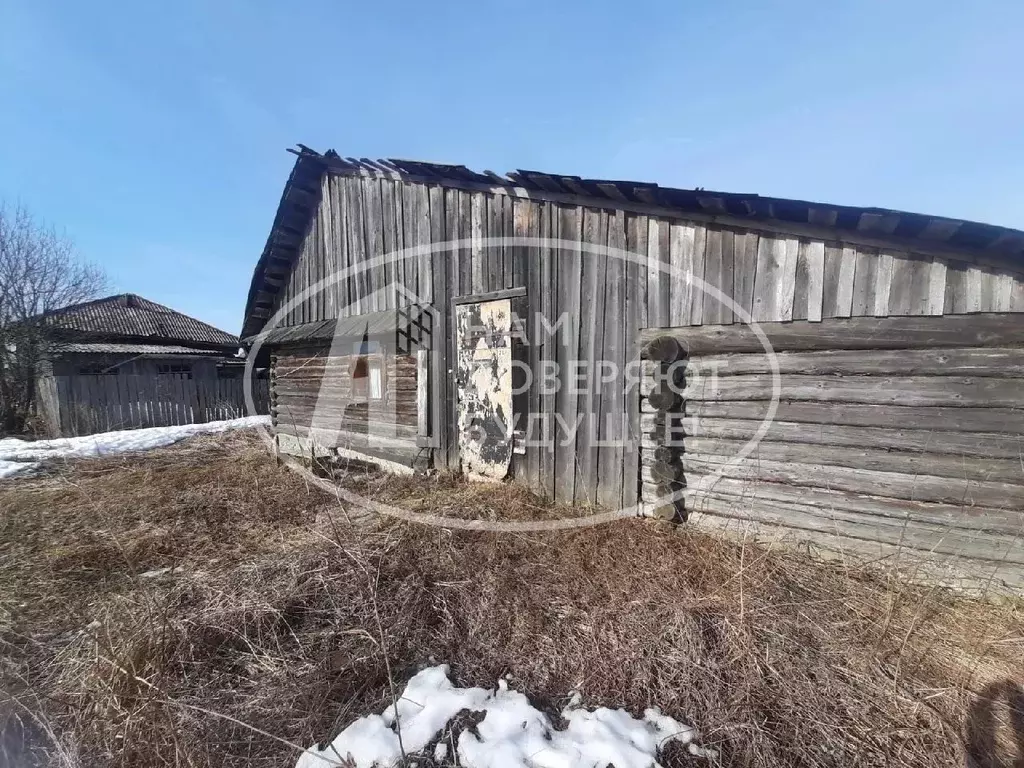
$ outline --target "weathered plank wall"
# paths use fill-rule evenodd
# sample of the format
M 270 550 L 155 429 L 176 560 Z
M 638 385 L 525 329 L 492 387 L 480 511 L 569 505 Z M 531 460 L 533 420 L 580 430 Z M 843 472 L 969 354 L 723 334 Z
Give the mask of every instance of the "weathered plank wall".
M 653 381 L 646 381 L 641 408 L 652 448 L 643 451 L 643 500 L 652 503 L 659 494 L 653 484 L 661 481 L 654 443 L 669 443 L 676 449 L 671 460 L 685 486 L 686 512 L 722 524 L 754 523 L 760 529 L 783 529 L 798 538 L 873 557 L 906 554 L 926 558 L 949 556 L 980 581 L 993 579 L 1024 586 L 1024 348 L 1019 347 L 1024 329 L 1011 317 L 989 318 L 988 346 L 895 348 L 899 335 L 885 338 L 886 350 L 863 348 L 872 342 L 870 323 L 826 322 L 821 327 L 839 349 L 800 351 L 800 332 L 790 327 L 766 327 L 770 339 L 784 349 L 775 356 L 779 372 L 779 406 L 767 431 L 748 457 L 736 459 L 768 414 L 774 384 L 770 359 L 746 334 L 736 333 L 735 353 L 717 353 L 710 333 L 681 328 L 645 333 L 645 339 L 664 332 L 690 347 L 680 399 L 670 407 L 683 413 L 670 441 L 663 428 L 666 418 Z M 932 324 L 958 324 L 955 318 L 933 318 Z M 912 337 L 921 324 L 906 320 Z
M 377 177 L 334 175 L 324 175 L 318 211 L 306 235 L 300 255 L 276 300 L 279 309 L 328 276 L 376 260 L 373 265 L 295 304 L 280 323 L 290 325 L 433 301 L 437 285 L 434 274 L 439 271 L 452 282 L 437 299 L 529 286 L 530 267 L 537 263 L 543 275 L 537 285 L 554 286 L 555 269 L 543 270 L 544 250 L 482 245 L 487 239 L 505 236 L 562 236 L 601 246 L 627 248 L 647 264 L 640 271 L 644 284 L 646 326 L 661 327 L 740 322 L 735 309 L 700 290 L 701 281 L 735 300 L 736 305 L 759 322 L 870 316 L 879 317 L 1024 311 L 1024 272 L 984 257 L 929 254 L 926 242 L 917 248 L 868 246 L 837 239 L 815 238 L 705 223 L 652 214 L 568 204 Z M 467 246 L 456 251 L 454 270 L 447 276 L 444 255 L 414 251 L 419 246 L 464 239 Z M 391 261 L 382 257 L 398 251 L 406 255 Z M 595 221 L 582 228 L 588 210 Z
M 440 309 L 434 343 L 444 349 L 443 369 L 452 368 L 451 308 L 453 299 L 515 288 L 526 290 L 531 338 L 523 360 L 535 371 L 552 362 L 564 373 L 575 360 L 591 366 L 602 360 L 619 373 L 613 380 L 589 377 L 577 392 L 564 387 L 552 393 L 533 386 L 524 404 L 539 420 L 527 426 L 532 440 L 513 468 L 516 477 L 548 498 L 613 506 L 636 503 L 640 432 L 636 390 L 622 378 L 627 362 L 636 359 L 636 333 L 645 327 L 728 326 L 749 316 L 760 322 L 803 321 L 814 324 L 836 318 L 932 316 L 1024 311 L 1024 274 L 967 253 L 960 259 L 926 248 L 889 248 L 844 240 L 787 235 L 774 228 L 739 228 L 602 205 L 574 204 L 379 177 L 328 174 L 324 176 L 318 213 L 306 235 L 300 256 L 279 292 L 276 309 L 290 305 L 280 323 L 291 325 L 419 303 L 432 303 Z M 431 399 L 443 408 L 435 464 L 458 467 L 453 393 L 449 377 L 440 376 Z M 488 237 L 551 237 L 584 247 L 487 246 Z M 337 272 L 367 263 L 373 265 L 299 302 L 293 302 L 309 287 Z M 455 240 L 463 241 L 459 248 L 431 253 L 406 250 L 407 257 L 385 262 L 385 253 Z M 564 315 L 555 335 L 536 333 L 535 314 L 542 313 L 553 326 Z M 636 261 L 617 259 L 589 246 L 629 250 Z M 702 281 L 736 300 L 734 306 L 701 289 Z
M 200 423 L 236 418 L 247 415 L 242 378 L 219 378 L 214 375 L 154 374 L 81 375 L 44 377 L 39 382 L 40 393 L 45 393 L 44 414 L 50 433 L 63 436 L 85 435 L 115 430 Z M 253 399 L 258 413 L 265 414 L 269 411 L 268 380 L 254 378 L 252 382 Z
M 384 400 L 370 400 L 363 394 L 353 391 L 352 373 L 358 355 L 331 355 L 330 345 L 292 347 L 279 350 L 273 359 L 271 381 L 271 417 L 277 433 L 301 439 L 297 442 L 309 448 L 311 443 L 322 448 L 345 448 L 362 452 L 411 467 L 417 456 L 417 361 L 415 355 L 398 355 L 387 351 L 373 355 L 382 363 Z

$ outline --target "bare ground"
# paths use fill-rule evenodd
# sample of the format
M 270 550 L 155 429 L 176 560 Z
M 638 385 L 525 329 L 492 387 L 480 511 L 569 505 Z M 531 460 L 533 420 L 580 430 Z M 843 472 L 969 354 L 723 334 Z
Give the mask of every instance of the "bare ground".
M 194 440 L 145 455 L 72 463 L 43 478 L 0 483 L 0 764 L 118 766 L 288 766 L 301 748 L 329 738 L 358 715 L 382 708 L 415 669 L 434 660 L 448 662 L 458 683 L 490 686 L 505 673 L 536 701 L 555 708 L 577 687 L 588 705 L 625 706 L 636 713 L 650 704 L 697 726 L 724 766 L 1021 766 L 1024 760 L 1024 610 L 1019 603 L 988 604 L 899 582 L 883 574 L 635 520 L 557 533 L 521 535 L 453 531 L 402 523 L 352 524 L 336 500 L 274 462 L 256 436 L 238 433 Z M 486 518 L 549 517 L 554 511 L 519 489 L 465 484 L 452 478 L 396 479 L 354 471 L 341 481 L 362 493 L 415 509 Z M 669 753 L 668 765 L 691 765 L 690 757 Z

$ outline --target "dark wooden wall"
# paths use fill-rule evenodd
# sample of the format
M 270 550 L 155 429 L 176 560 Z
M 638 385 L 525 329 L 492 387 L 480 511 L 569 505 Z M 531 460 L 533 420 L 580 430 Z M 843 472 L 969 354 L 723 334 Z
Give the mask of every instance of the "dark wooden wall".
M 386 349 L 379 353 L 383 369 L 385 400 L 372 402 L 353 393 L 351 376 L 356 355 L 331 355 L 330 344 L 281 348 L 273 359 L 271 375 L 271 417 L 278 435 L 298 439 L 301 445 L 355 450 L 411 467 L 417 456 L 417 409 L 416 404 L 417 366 L 415 355 L 398 355 Z
M 635 341 L 640 328 L 727 325 L 740 321 L 734 307 L 715 301 L 682 275 L 691 274 L 735 299 L 738 306 L 760 322 L 954 315 L 989 312 L 1024 312 L 1024 274 L 971 253 L 954 254 L 920 245 L 886 245 L 886 221 L 870 237 L 860 238 L 786 233 L 776 226 L 741 227 L 674 216 L 670 213 L 582 200 L 577 204 L 367 175 L 328 175 L 324 177 L 320 204 L 298 260 L 279 294 L 280 324 L 292 325 L 418 303 L 433 303 L 439 310 L 434 342 L 451 361 L 451 304 L 456 298 L 518 288 L 526 290 L 528 312 L 570 318 L 555 337 L 539 339 L 526 350 L 526 362 L 536 369 L 543 361 L 606 360 L 622 370 L 636 355 Z M 638 500 L 640 423 L 638 393 L 620 380 L 591 385 L 583 394 L 529 392 L 527 406 L 531 413 L 559 415 L 564 423 L 584 421 L 568 441 L 556 438 L 554 447 L 529 447 L 515 464 L 515 476 L 546 497 L 618 507 Z M 457 467 L 454 396 L 448 377 L 441 376 L 432 400 L 444 408 L 435 463 Z M 537 246 L 486 246 L 487 237 L 546 237 L 632 252 L 638 259 L 626 262 L 601 252 Z M 302 292 L 333 273 L 378 259 L 379 263 L 295 304 Z M 459 248 L 432 253 L 408 251 L 394 262 L 381 259 L 386 253 L 454 240 L 462 241 Z M 627 446 L 611 444 L 625 433 Z
M 51 436 L 75 436 L 118 430 L 200 423 L 237 418 L 248 415 L 244 394 L 243 378 L 220 378 L 212 366 L 208 369 L 201 368 L 192 375 L 120 372 L 115 375 L 64 375 L 40 377 L 37 382 L 39 412 Z M 269 410 L 268 379 L 253 377 L 252 394 L 257 413 L 266 414 Z

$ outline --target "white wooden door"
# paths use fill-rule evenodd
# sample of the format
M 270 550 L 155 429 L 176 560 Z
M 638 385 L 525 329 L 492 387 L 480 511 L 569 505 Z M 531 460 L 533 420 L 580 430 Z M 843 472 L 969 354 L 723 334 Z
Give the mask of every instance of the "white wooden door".
M 484 302 L 460 304 L 455 307 L 456 337 L 456 382 L 458 442 L 462 471 L 471 477 L 493 480 L 500 480 L 507 476 L 511 462 L 513 421 L 512 408 L 512 312 L 509 298 Z

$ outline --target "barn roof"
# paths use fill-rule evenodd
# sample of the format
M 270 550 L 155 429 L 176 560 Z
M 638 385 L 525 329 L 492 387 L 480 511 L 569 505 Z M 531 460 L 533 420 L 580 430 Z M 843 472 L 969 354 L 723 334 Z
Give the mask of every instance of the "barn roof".
M 51 328 L 58 339 L 67 342 L 112 342 L 142 341 L 168 343 L 191 348 L 237 349 L 239 342 L 237 337 L 189 316 L 135 294 L 119 294 L 50 311 L 43 315 L 43 322 Z
M 264 279 L 271 266 L 290 268 L 299 254 L 306 229 L 315 214 L 319 200 L 322 173 L 390 178 L 482 191 L 503 191 L 511 196 L 545 199 L 668 214 L 694 215 L 732 225 L 764 223 L 818 231 L 832 230 L 837 240 L 844 234 L 883 240 L 902 247 L 991 254 L 994 258 L 1024 259 L 1024 231 L 969 221 L 877 208 L 867 208 L 695 189 L 669 188 L 646 182 L 593 179 L 521 169 L 502 176 L 491 171 L 475 172 L 462 165 L 391 159 L 343 158 L 332 150 L 322 154 L 300 144 L 293 152 L 297 158 L 282 195 L 271 231 L 253 274 L 241 336 L 248 337 L 260 332 L 272 306 L 276 285 Z

